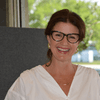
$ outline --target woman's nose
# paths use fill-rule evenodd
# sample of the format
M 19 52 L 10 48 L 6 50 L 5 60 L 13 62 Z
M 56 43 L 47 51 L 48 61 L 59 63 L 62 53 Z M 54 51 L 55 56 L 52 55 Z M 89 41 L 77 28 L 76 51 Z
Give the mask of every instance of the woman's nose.
M 62 41 L 61 41 L 63 45 L 67 45 L 69 43 L 66 36 L 65 35 Z

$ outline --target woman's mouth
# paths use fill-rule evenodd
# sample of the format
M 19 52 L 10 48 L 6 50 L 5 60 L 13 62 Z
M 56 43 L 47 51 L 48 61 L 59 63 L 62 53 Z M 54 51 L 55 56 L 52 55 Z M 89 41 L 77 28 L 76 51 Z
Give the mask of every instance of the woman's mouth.
M 62 53 L 66 54 L 70 49 L 69 48 L 65 48 L 57 47 L 58 51 L 61 53 Z

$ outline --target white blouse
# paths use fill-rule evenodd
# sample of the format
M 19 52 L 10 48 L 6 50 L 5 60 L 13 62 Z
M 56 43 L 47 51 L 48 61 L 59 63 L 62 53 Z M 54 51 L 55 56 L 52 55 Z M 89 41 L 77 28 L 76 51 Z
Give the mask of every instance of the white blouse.
M 94 69 L 88 68 L 78 65 L 78 67 L 73 80 L 69 91 L 68 95 L 65 94 L 58 84 L 50 74 L 40 65 L 37 66 L 29 70 L 24 71 L 20 76 L 14 83 L 9 90 L 4 100 L 100 100 L 100 78 L 98 74 Z

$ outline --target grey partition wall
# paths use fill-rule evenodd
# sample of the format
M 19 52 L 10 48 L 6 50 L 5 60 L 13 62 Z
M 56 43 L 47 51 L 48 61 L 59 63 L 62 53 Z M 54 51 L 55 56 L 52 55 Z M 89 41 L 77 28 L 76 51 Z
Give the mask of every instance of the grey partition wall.
M 8 90 L 13 83 L 16 79 L 24 70 L 29 69 L 37 65 L 43 64 L 47 62 L 47 55 L 46 57 L 47 49 L 47 41 L 45 36 L 44 33 L 45 30 L 44 29 L 40 29 L 24 28 L 16 28 L 0 27 L 0 100 L 4 100 L 4 98 Z

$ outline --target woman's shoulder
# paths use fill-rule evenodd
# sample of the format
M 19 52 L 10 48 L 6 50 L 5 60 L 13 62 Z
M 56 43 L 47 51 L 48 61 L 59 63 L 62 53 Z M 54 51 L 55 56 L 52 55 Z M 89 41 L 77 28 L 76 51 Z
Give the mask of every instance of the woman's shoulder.
M 43 65 L 38 65 L 31 68 L 32 69 L 27 69 L 25 70 L 20 74 L 21 76 L 30 74 L 34 74 L 36 70 L 37 71 L 39 68 L 40 67 Z
M 26 80 L 33 79 L 35 77 L 38 71 L 41 66 L 42 65 L 38 65 L 34 67 L 33 67 L 30 69 L 28 69 L 22 72 L 19 77 L 22 78 L 22 79 L 28 81 Z
M 79 69 L 83 74 L 88 75 L 92 75 L 94 77 L 99 77 L 99 75 L 97 71 L 93 68 L 88 67 L 84 65 L 78 65 Z

